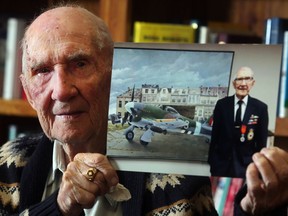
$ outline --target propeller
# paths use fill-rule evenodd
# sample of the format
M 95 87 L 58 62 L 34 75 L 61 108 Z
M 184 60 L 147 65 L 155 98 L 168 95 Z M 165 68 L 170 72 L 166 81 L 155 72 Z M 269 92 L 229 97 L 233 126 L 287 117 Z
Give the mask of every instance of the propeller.
M 128 111 L 126 111 L 122 120 L 122 126 L 126 123 L 128 118 L 129 118 L 130 114 Z M 132 90 L 132 93 L 130 102 L 133 102 L 134 100 L 135 87 L 135 83 Z M 131 110 L 134 116 L 134 112 L 135 113 L 137 112 L 133 109 L 131 109 Z M 130 122 L 132 119 L 131 117 Z
M 122 126 L 126 123 L 129 116 L 129 112 L 126 111 L 122 120 Z

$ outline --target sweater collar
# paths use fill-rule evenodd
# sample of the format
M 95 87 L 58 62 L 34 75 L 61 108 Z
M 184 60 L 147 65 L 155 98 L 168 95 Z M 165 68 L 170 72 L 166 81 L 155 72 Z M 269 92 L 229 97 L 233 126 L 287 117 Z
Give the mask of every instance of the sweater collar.
M 21 211 L 32 205 L 40 202 L 42 198 L 43 192 L 46 182 L 48 174 L 52 164 L 52 157 L 51 157 L 53 149 L 53 142 L 44 135 L 39 139 L 35 149 L 27 164 L 24 169 L 21 177 L 20 188 L 21 191 L 20 196 L 20 209 Z M 37 187 L 34 186 L 37 185 Z

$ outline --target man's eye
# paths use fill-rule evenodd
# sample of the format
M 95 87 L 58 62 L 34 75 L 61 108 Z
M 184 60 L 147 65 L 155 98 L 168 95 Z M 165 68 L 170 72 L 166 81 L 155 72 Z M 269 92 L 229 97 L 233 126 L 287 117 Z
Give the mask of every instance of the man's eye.
M 40 74 L 47 73 L 51 71 L 48 67 L 45 67 L 37 69 L 35 71 L 36 74 Z
M 76 66 L 80 68 L 85 66 L 86 64 L 86 62 L 84 61 L 78 61 L 77 63 L 76 61 Z

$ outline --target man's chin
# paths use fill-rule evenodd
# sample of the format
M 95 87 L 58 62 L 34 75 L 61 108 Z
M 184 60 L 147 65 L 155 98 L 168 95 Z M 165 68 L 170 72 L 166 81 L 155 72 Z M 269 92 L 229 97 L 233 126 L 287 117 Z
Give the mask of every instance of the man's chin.
M 53 139 L 57 140 L 62 143 L 65 144 L 70 144 L 77 143 L 79 139 L 80 140 L 82 140 L 83 139 L 81 135 L 79 133 L 78 135 L 75 133 L 70 134 L 64 133 L 66 134 L 55 134 L 57 135 L 53 136 Z
M 250 93 L 245 90 L 242 90 L 238 91 L 236 95 L 239 97 L 243 98 L 247 95 L 249 94 L 247 93 Z

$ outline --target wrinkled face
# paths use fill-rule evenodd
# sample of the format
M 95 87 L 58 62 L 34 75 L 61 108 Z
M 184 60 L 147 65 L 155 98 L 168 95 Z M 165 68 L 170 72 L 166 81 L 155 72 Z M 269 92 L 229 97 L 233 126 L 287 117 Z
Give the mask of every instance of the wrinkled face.
M 235 79 L 233 82 L 233 84 L 236 94 L 235 92 L 236 96 L 240 99 L 242 99 L 247 95 L 248 95 L 255 82 L 254 78 L 253 77 L 253 73 L 251 70 L 245 69 L 241 69 L 243 70 L 239 70 Z
M 82 142 L 97 136 L 100 133 L 99 128 L 104 128 L 107 121 L 107 106 L 109 94 L 110 78 L 110 69 L 104 62 L 107 57 L 107 53 L 101 53 L 95 47 L 92 42 L 92 36 L 88 29 L 83 26 L 86 30 L 86 34 L 70 26 L 75 22 L 71 20 L 64 31 L 58 29 L 58 24 L 53 30 L 47 25 L 47 32 L 40 32 L 26 42 L 25 62 L 27 63 L 27 70 L 22 74 L 21 79 L 29 101 L 38 114 L 39 120 L 44 131 L 48 137 L 59 140 L 64 143 L 73 143 Z M 31 30 L 32 33 L 37 30 Z M 38 30 L 37 27 L 33 28 Z

